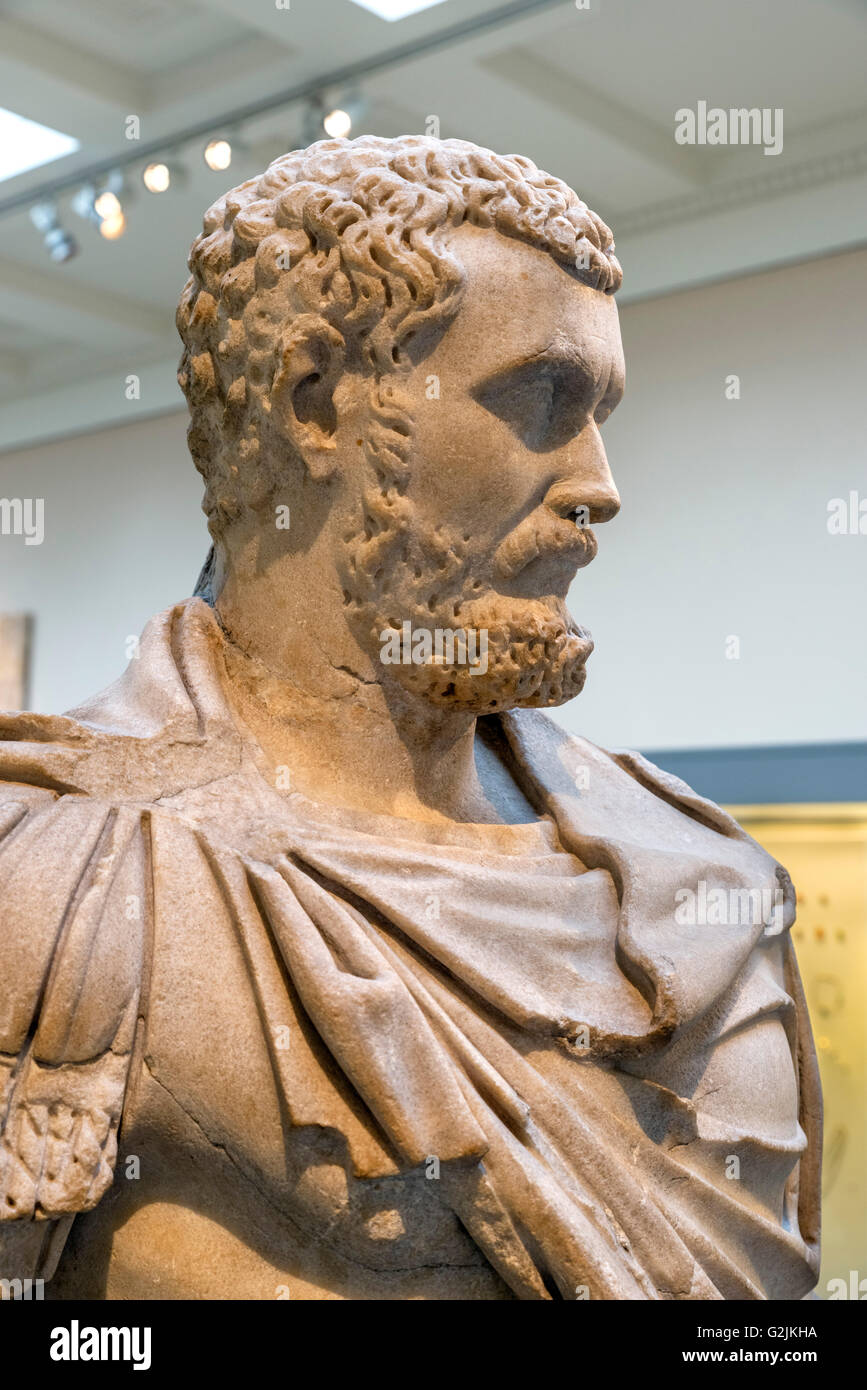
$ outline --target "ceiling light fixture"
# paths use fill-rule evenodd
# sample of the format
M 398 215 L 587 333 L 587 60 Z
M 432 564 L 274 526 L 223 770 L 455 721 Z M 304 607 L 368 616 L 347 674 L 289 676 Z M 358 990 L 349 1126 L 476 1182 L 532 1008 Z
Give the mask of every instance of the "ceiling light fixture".
M 171 184 L 172 173 L 169 165 L 161 161 L 147 164 L 143 171 L 142 178 L 145 188 L 152 193 L 161 193 L 167 191 Z
M 335 139 L 348 137 L 353 128 L 357 128 L 367 110 L 367 101 L 356 89 L 341 95 L 332 109 L 323 103 L 320 108 L 320 112 L 327 111 L 324 115 L 320 114 L 321 123 L 328 136 Z
M 113 241 L 121 237 L 126 229 L 126 217 L 119 203 L 116 212 L 103 216 L 99 224 L 100 235 L 106 240 Z
M 334 108 L 323 118 L 323 125 L 326 132 L 331 138 L 343 138 L 349 135 L 352 128 L 352 117 L 347 111 L 341 108 Z
M 94 210 L 101 220 L 117 217 L 122 211 L 121 203 L 115 192 L 107 188 L 94 199 Z
M 124 178 L 122 170 L 113 170 L 98 190 L 93 184 L 86 184 L 79 189 L 71 201 L 72 209 L 85 220 L 95 225 L 106 240 L 114 240 L 121 236 L 126 228 L 126 220 L 119 194 L 124 190 Z
M 33 205 L 29 211 L 30 218 L 33 224 L 42 235 L 44 245 L 52 260 L 58 263 L 65 263 L 77 254 L 79 248 L 75 238 L 59 224 L 56 205 L 50 202 L 42 202 Z
M 424 32 L 411 40 L 379 48 L 376 53 L 350 61 L 331 73 L 324 73 L 315 79 L 305 78 L 289 87 L 236 108 L 198 120 L 156 140 L 94 162 L 86 167 L 66 168 L 34 185 L 0 197 L 0 219 L 16 211 L 28 209 L 38 202 L 54 202 L 61 196 L 67 196 L 84 181 L 98 184 L 105 174 L 119 166 L 135 172 L 135 186 L 143 168 L 155 163 L 165 164 L 169 153 L 198 144 L 200 154 L 203 144 L 223 133 L 247 126 L 269 114 L 295 107 L 303 123 L 303 144 L 323 138 L 322 117 L 337 104 L 337 96 L 347 85 L 370 78 L 402 63 L 445 50 L 498 29 L 520 18 L 564 4 L 564 0 L 510 0 L 463 20 L 444 24 L 427 23 Z M 306 136 L 306 113 L 322 92 L 332 92 L 332 101 L 322 111 L 317 129 Z M 0 171 L 7 153 L 0 138 Z M 175 186 L 175 171 L 172 167 L 168 181 Z M 234 157 L 239 152 L 235 141 L 230 137 Z M 340 109 L 346 109 L 345 100 L 339 100 Z M 407 13 L 405 0 L 400 14 Z
M 99 222 L 99 216 L 95 209 L 95 203 L 97 195 L 94 185 L 84 185 L 74 194 L 70 204 L 73 211 L 81 218 L 95 224 Z
M 203 157 L 207 167 L 213 171 L 222 171 L 230 167 L 233 154 L 232 144 L 226 138 L 214 138 L 207 143 L 203 152 Z

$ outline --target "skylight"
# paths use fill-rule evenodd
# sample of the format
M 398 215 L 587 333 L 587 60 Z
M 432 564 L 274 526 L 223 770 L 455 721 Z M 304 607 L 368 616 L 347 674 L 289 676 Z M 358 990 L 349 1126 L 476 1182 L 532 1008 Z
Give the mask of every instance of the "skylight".
M 80 143 L 77 139 L 0 107 L 0 181 L 8 179 L 74 152 L 80 148 Z
M 354 3 L 387 21 L 396 21 L 436 5 L 444 2 L 444 0 L 353 0 Z

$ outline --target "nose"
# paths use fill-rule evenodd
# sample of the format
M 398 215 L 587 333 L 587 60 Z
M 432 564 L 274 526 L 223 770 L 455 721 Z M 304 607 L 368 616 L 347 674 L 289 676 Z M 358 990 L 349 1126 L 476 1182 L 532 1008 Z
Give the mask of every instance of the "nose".
M 582 507 L 588 509 L 590 525 L 608 522 L 618 513 L 621 503 L 597 424 L 591 420 L 578 436 L 561 450 L 554 477 L 543 502 L 559 514 L 565 516 Z

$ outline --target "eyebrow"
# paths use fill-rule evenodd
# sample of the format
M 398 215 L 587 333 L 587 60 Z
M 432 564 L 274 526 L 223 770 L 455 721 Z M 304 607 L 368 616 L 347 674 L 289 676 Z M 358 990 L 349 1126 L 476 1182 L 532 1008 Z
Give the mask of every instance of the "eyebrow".
M 603 378 L 592 370 L 585 357 L 576 350 L 568 350 L 555 341 L 537 352 L 522 356 L 494 370 L 485 380 L 489 382 L 535 366 L 565 369 L 580 374 L 585 384 L 598 398 L 597 406 L 614 398 L 615 402 L 621 399 L 624 391 L 623 374 L 618 363 L 613 361 L 609 362 L 608 376 L 603 385 Z
M 576 352 L 568 352 L 553 344 L 533 353 L 525 354 L 515 359 L 508 361 L 487 374 L 486 380 L 490 381 L 535 366 L 551 366 L 580 371 L 591 384 L 599 385 L 596 375 L 592 372 L 584 358 Z

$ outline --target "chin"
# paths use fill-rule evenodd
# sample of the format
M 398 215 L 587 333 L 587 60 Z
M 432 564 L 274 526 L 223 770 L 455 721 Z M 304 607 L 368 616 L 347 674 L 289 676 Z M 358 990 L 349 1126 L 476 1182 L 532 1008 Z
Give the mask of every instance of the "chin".
M 459 617 L 450 620 L 487 633 L 486 661 L 473 668 L 463 665 L 427 665 L 394 667 L 390 668 L 403 687 L 439 706 L 477 714 L 499 713 L 514 708 L 542 708 L 560 705 L 580 694 L 586 679 L 586 663 L 594 647 L 589 633 L 576 625 L 561 598 L 527 600 L 499 598 L 494 602 L 479 599 L 462 606 Z
M 508 662 L 490 667 L 484 675 L 469 676 L 466 671 L 456 668 L 449 672 L 436 672 L 436 680 L 426 687 L 420 682 L 413 688 L 437 706 L 480 715 L 498 713 L 517 708 L 547 708 L 564 704 L 580 693 L 586 680 L 586 669 L 582 660 L 547 665 L 534 663 L 530 665 Z

